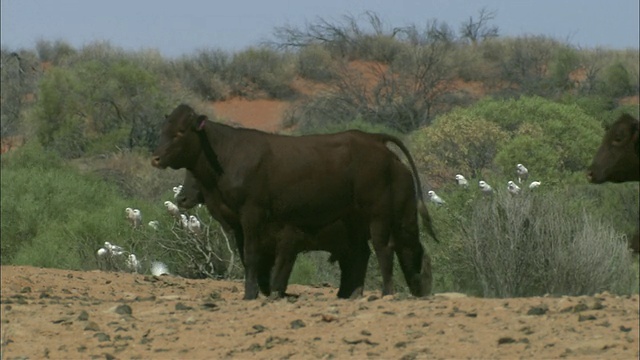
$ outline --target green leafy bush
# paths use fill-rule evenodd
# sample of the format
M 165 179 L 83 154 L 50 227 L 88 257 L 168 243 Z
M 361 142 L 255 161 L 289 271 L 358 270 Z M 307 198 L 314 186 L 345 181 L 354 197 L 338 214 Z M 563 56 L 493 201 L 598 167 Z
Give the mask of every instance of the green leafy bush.
M 464 247 L 471 257 L 485 296 L 497 297 L 539 296 L 544 294 L 563 295 L 590 295 L 604 291 L 625 294 L 633 292 L 638 278 L 634 271 L 632 256 L 623 237 L 609 226 L 593 218 L 587 211 L 576 212 L 564 202 L 558 200 L 558 194 L 549 193 L 545 197 L 533 194 L 516 196 L 503 192 L 497 192 L 491 201 L 477 203 L 465 241 Z

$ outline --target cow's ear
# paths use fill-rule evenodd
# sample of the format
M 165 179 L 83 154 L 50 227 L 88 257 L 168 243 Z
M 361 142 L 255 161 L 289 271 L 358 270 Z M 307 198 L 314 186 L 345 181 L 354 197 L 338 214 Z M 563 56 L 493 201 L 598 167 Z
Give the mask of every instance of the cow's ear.
M 208 117 L 205 115 L 198 115 L 194 124 L 194 130 L 199 131 L 203 129 L 205 125 L 208 120 Z

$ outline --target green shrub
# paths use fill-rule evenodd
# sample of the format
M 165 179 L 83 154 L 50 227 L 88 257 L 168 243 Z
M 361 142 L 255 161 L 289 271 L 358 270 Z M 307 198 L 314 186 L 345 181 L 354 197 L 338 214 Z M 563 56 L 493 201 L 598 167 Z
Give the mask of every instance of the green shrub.
M 617 98 L 633 94 L 634 90 L 631 81 L 631 77 L 629 72 L 625 66 L 621 63 L 618 62 L 611 65 L 605 69 L 602 83 L 601 84 L 601 91 L 609 97 Z
M 577 212 L 558 199 L 558 194 L 549 194 L 545 196 L 524 193 L 519 196 L 512 196 L 505 192 L 497 192 L 491 201 L 483 201 L 476 205 L 465 240 L 465 251 L 470 254 L 485 296 L 496 297 L 538 296 L 549 293 L 555 295 L 589 295 L 604 291 L 623 294 L 633 292 L 637 278 L 633 271 L 632 256 L 623 237 L 609 226 L 593 218 L 585 211 Z
M 297 73 L 302 77 L 311 80 L 322 82 L 327 82 L 331 80 L 336 76 L 332 57 L 330 52 L 325 47 L 318 45 L 310 45 L 305 47 L 298 53 L 297 66 Z
M 234 55 L 228 67 L 228 79 L 234 93 L 241 96 L 255 96 L 258 90 L 264 91 L 266 95 L 278 99 L 290 97 L 294 94 L 291 84 L 295 74 L 295 65 L 293 61 L 293 57 L 287 54 L 283 54 L 267 48 L 250 48 Z

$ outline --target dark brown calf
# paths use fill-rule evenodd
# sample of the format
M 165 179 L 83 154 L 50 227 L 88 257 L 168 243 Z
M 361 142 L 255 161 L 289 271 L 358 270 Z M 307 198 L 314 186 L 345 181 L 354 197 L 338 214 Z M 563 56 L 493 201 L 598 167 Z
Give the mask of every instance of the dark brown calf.
M 272 224 L 268 235 L 275 244 L 275 253 L 283 252 L 282 248 L 291 247 L 297 251 L 292 258 L 280 258 L 280 268 L 273 271 L 273 276 L 279 276 L 279 279 L 271 279 L 271 268 L 276 265 L 276 256 L 269 251 L 263 256 L 265 260 L 258 275 L 258 285 L 262 293 L 267 296 L 271 295 L 271 283 L 275 284 L 274 290 L 278 296 L 284 296 L 296 253 L 303 251 L 320 250 L 329 251 L 332 255 L 331 259 L 338 261 L 341 272 L 340 286 L 337 296 L 341 298 L 349 298 L 362 295 L 370 251 L 367 244 L 368 234 L 365 228 L 359 236 L 359 241 L 351 241 L 348 236 L 347 229 L 343 223 L 339 221 L 324 228 L 316 234 L 306 234 L 292 227 L 285 225 Z M 186 171 L 185 177 L 182 188 L 176 199 L 178 206 L 185 209 L 190 209 L 199 204 L 205 204 L 212 217 L 217 220 L 226 231 L 232 231 L 239 249 L 241 259 L 244 265 L 244 249 L 242 228 L 238 221 L 238 215 L 234 213 L 222 203 L 220 195 L 216 190 L 212 192 L 205 190 L 190 172 Z M 298 241 L 291 245 L 279 243 L 278 239 L 283 231 Z

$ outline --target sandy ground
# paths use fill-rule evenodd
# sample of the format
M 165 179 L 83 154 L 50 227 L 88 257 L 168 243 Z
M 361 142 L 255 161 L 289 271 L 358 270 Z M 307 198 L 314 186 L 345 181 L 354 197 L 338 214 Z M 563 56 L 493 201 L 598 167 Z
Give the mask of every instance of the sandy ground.
M 279 300 L 260 299 L 244 302 L 242 282 L 187 279 L 169 276 L 156 277 L 144 275 L 94 271 L 84 272 L 26 267 L 2 266 L 1 271 L 2 359 L 367 359 L 459 359 L 576 358 L 637 359 L 639 355 L 639 295 L 620 297 L 604 293 L 591 297 L 484 299 L 467 297 L 460 294 L 438 294 L 421 300 L 402 295 L 380 298 L 378 292 L 366 292 L 362 299 L 340 300 L 335 297 L 336 288 L 290 285 L 288 292 L 300 296 Z

